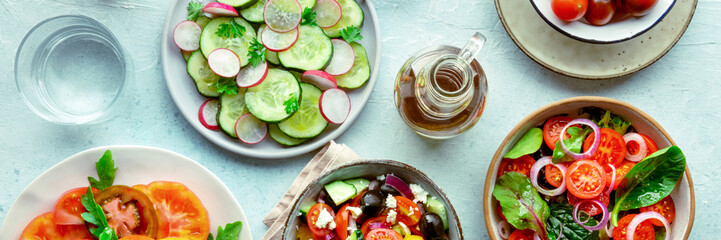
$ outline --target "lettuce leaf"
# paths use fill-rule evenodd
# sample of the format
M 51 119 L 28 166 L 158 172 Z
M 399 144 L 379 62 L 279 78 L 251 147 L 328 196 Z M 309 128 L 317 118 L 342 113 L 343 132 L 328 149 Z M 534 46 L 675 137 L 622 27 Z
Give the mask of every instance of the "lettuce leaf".
M 532 185 L 529 178 L 523 174 L 516 172 L 509 172 L 498 178 L 493 191 L 493 195 L 499 202 L 502 208 L 502 212 L 509 223 L 518 229 L 530 229 L 535 231 L 543 239 L 548 239 L 545 224 L 550 215 L 550 210 L 548 205 L 541 197 L 537 191 Z

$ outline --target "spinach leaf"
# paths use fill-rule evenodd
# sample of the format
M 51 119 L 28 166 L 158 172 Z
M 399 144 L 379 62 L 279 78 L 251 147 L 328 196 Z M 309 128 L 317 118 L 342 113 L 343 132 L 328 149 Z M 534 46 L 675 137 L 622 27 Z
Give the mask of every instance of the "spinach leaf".
M 546 202 L 542 199 L 537 191 L 531 184 L 530 179 L 523 174 L 516 172 L 509 172 L 498 178 L 493 191 L 493 195 L 499 202 L 502 208 L 502 212 L 510 224 L 519 229 L 530 229 L 535 231 L 543 239 L 548 239 L 545 226 L 544 225 L 550 214 L 549 208 Z
M 613 114 L 612 115 L 610 111 L 606 110 L 606 111 L 602 118 L 598 120 L 593 120 L 598 126 L 600 128 L 609 128 L 617 132 L 623 136 L 627 131 L 628 127 L 630 127 L 631 123 L 625 121 L 619 116 Z
M 573 161 L 573 159 L 567 156 L 563 151 L 561 145 L 561 141 L 564 141 L 565 145 L 571 152 L 580 153 L 582 148 L 583 143 L 587 135 L 594 131 L 589 127 L 583 129 L 576 127 L 569 127 L 567 130 L 571 138 L 567 139 L 561 139 L 557 142 L 553 152 L 552 159 L 552 163 L 557 163 Z
M 590 231 L 584 228 L 573 220 L 573 207 L 567 203 L 554 203 L 550 205 L 551 213 L 546 225 L 546 230 L 547 230 L 549 239 L 572 240 L 577 240 L 598 239 L 598 231 Z M 585 224 L 588 226 L 594 226 L 599 223 L 594 219 L 592 218 Z M 561 232 L 561 236 L 558 237 L 559 232 Z
M 504 155 L 504 158 L 516 159 L 524 155 L 531 154 L 539 150 L 543 141 L 543 134 L 541 128 L 532 128 L 513 146 L 509 152 Z
M 686 160 L 684 155 L 678 146 L 672 146 L 656 152 L 647 157 L 642 161 L 636 164 L 624 177 L 621 181 L 615 195 L 615 205 L 612 212 L 611 219 L 614 226 L 617 226 L 618 215 L 620 211 L 636 209 L 654 204 L 669 195 L 683 174 L 686 166 Z

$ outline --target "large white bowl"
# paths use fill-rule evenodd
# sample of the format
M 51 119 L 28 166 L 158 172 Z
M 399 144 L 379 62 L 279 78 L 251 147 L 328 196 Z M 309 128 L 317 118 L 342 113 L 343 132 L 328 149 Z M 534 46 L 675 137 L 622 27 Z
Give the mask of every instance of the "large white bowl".
M 551 7 L 551 0 L 529 0 L 540 16 L 552 27 L 563 34 L 575 39 L 586 42 L 595 43 L 615 43 L 625 41 L 633 38 L 645 32 L 650 29 L 663 19 L 676 2 L 676 0 L 657 0 L 656 4 L 652 9 L 650 13 L 641 17 L 632 17 L 618 21 L 614 20 L 606 25 L 598 26 L 587 24 L 583 18 L 579 21 L 567 22 L 560 19 L 555 15 Z

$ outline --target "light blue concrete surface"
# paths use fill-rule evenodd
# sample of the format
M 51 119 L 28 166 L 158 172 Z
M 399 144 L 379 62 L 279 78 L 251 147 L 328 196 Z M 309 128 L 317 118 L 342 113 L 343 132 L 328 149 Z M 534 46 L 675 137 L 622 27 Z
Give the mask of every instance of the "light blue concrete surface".
M 630 76 L 605 81 L 586 81 L 567 78 L 545 69 L 525 56 L 509 38 L 498 18 L 493 1 L 449 0 L 377 0 L 375 4 L 380 18 L 384 53 L 377 86 L 362 115 L 350 129 L 336 141 L 348 145 L 363 157 L 393 159 L 409 163 L 429 175 L 445 190 L 458 212 L 467 239 L 487 239 L 480 201 L 487 167 L 494 152 L 509 130 L 524 116 L 535 109 L 556 100 L 579 95 L 599 95 L 623 100 L 640 108 L 661 123 L 686 154 L 696 189 L 696 219 L 690 239 L 716 239 L 721 231 L 718 218 L 721 213 L 718 185 L 721 178 L 719 173 L 721 101 L 721 32 L 717 26 L 721 16 L 721 0 L 699 0 L 693 20 L 679 43 L 664 57 L 650 67 Z M 293 179 L 315 152 L 285 160 L 248 159 L 218 148 L 192 129 L 178 111 L 170 97 L 163 78 L 160 60 L 160 36 L 168 1 L 112 0 L 0 0 L 0 120 L 0 219 L 4 217 L 21 190 L 38 175 L 64 158 L 90 147 L 117 144 L 136 144 L 166 148 L 197 160 L 220 177 L 233 192 L 245 210 L 255 239 L 260 239 L 266 228 L 260 221 L 285 191 Z M 15 52 L 26 32 L 43 19 L 64 14 L 85 14 L 107 25 L 131 53 L 135 63 L 136 82 L 131 91 L 130 108 L 120 116 L 104 123 L 87 126 L 62 126 L 49 123 L 33 114 L 24 104 L 15 86 L 13 70 Z M 422 47 L 437 44 L 462 45 L 477 30 L 489 37 L 481 61 L 489 79 L 489 97 L 486 110 L 477 125 L 468 132 L 454 139 L 439 142 L 421 139 L 405 126 L 394 108 L 392 88 L 396 72 L 408 57 Z

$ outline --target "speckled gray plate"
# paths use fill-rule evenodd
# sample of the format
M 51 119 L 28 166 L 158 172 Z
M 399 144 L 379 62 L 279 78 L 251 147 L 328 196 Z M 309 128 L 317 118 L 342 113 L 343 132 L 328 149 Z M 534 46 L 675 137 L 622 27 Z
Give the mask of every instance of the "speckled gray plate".
M 661 22 L 646 32 L 630 40 L 618 43 L 608 44 L 596 44 L 579 41 L 564 35 L 551 27 L 537 14 L 529 0 L 495 0 L 496 8 L 501 21 L 510 37 L 521 50 L 533 60 L 543 66 L 555 72 L 572 77 L 586 79 L 604 79 L 622 76 L 636 72 L 652 64 L 668 52 L 682 36 L 691 20 L 698 0 L 678 0 Z

